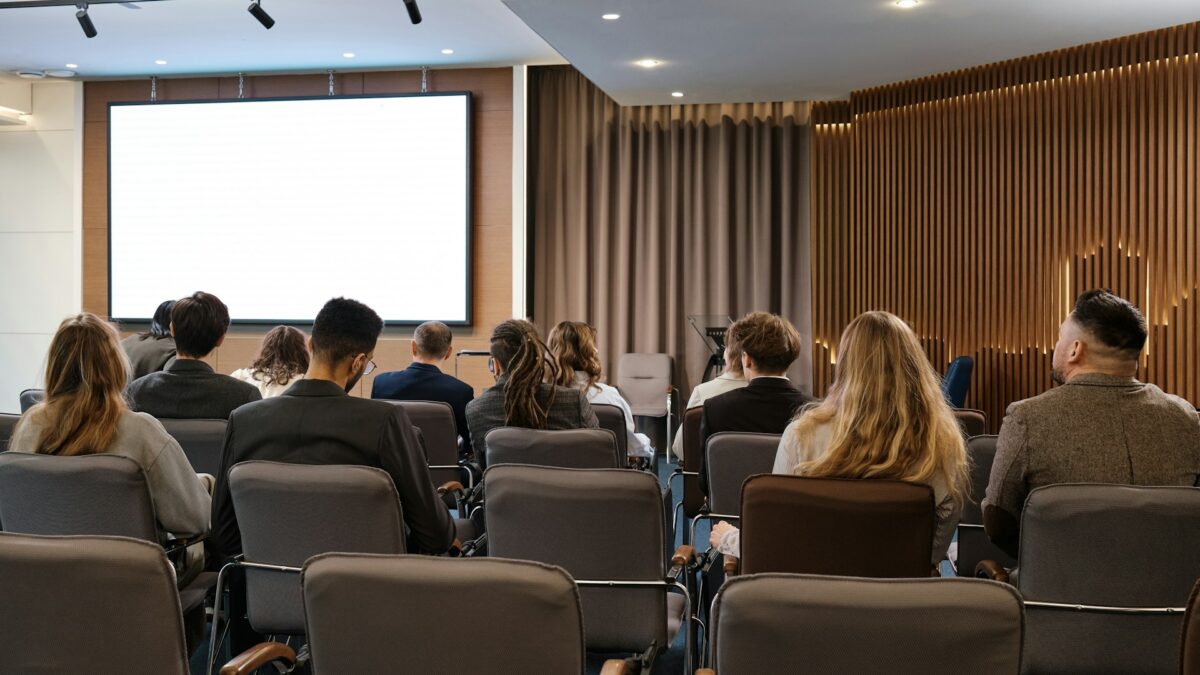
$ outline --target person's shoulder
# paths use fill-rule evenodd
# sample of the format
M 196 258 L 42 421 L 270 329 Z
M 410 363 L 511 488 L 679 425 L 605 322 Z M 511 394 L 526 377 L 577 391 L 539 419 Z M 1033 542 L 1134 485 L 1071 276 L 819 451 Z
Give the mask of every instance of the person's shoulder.
M 438 374 L 436 380 L 443 386 L 457 393 L 474 395 L 474 388 L 469 384 L 452 375 L 443 372 Z
M 160 421 L 149 413 L 126 410 L 118 421 L 118 436 L 137 437 L 152 439 L 165 439 L 170 436 Z
M 126 388 L 132 393 L 153 385 L 157 384 L 170 374 L 165 371 L 156 371 L 142 376 L 133 380 Z
M 1038 416 L 1051 411 L 1056 410 L 1067 404 L 1073 393 L 1070 387 L 1064 386 L 1057 386 L 1035 396 L 1010 403 L 1006 410 L 1006 416 L 1013 416 L 1019 419 Z
M 1198 413 L 1196 408 L 1190 402 L 1183 398 L 1166 392 L 1156 385 L 1144 382 L 1143 387 L 1148 398 L 1157 405 L 1161 406 L 1172 414 L 1177 412 L 1190 419 L 1195 419 Z

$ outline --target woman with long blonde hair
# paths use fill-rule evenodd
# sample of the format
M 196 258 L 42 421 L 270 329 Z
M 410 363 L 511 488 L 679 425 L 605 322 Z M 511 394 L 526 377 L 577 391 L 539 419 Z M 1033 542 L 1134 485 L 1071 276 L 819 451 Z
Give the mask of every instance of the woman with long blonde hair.
M 945 556 L 962 508 L 969 497 L 969 463 L 961 431 L 941 391 L 940 381 L 911 328 L 896 315 L 874 310 L 856 317 L 845 329 L 840 342 L 834 382 L 826 399 L 805 406 L 783 434 L 773 469 L 774 473 L 819 477 L 898 480 L 932 487 L 937 520 L 931 556 L 934 565 Z M 734 554 L 738 544 L 736 530 L 724 522 L 713 528 L 712 543 L 724 552 Z

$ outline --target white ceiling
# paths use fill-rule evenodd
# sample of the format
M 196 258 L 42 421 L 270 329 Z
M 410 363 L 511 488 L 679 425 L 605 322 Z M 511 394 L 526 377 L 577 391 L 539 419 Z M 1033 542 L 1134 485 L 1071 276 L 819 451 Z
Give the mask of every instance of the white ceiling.
M 515 13 L 585 75 L 621 104 L 632 105 L 678 102 L 746 102 L 845 98 L 849 91 L 1199 20 L 1200 0 L 923 0 L 915 9 L 903 10 L 886 0 L 504 0 Z M 632 64 L 643 57 L 663 60 L 663 65 L 648 71 Z M 621 14 L 621 20 L 611 22 L 600 19 L 607 11 Z M 684 99 L 671 99 L 671 91 L 684 91 Z
M 267 31 L 246 11 L 250 0 L 174 0 L 141 3 L 136 11 L 116 4 L 91 5 L 89 13 L 98 31 L 98 37 L 86 39 L 75 18 L 75 7 L 4 8 L 0 0 L 0 71 L 59 69 L 68 63 L 78 64 L 80 77 L 212 74 L 393 68 L 491 66 L 563 62 L 559 55 L 497 0 L 418 0 L 424 22 L 412 26 L 401 0 L 262 0 L 262 6 L 277 22 Z M 456 50 L 452 56 L 439 53 L 445 47 Z M 166 66 L 155 65 L 156 58 L 169 61 Z M 354 59 L 343 58 L 344 51 L 356 54 Z

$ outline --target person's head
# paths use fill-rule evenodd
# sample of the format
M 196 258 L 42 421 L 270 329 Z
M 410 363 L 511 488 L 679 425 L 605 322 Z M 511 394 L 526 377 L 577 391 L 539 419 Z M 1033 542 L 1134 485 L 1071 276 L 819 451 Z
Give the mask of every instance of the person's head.
M 552 390 L 548 401 L 543 405 L 538 399 L 538 392 L 542 383 L 552 383 L 558 381 L 559 367 L 540 338 L 535 326 L 527 320 L 509 319 L 496 326 L 491 336 L 490 344 L 491 364 L 497 377 L 505 376 L 505 408 L 507 425 L 537 429 L 545 428 L 548 411 L 553 402 L 554 394 Z
M 747 315 L 734 324 L 727 332 L 733 334 L 733 343 L 741 352 L 741 362 L 747 378 L 768 375 L 783 375 L 798 357 L 800 349 L 800 335 L 790 322 L 780 316 L 764 312 L 754 312 Z
M 836 353 L 835 379 L 826 400 L 802 409 L 795 433 L 809 439 L 817 425 L 832 424 L 831 441 L 822 458 L 802 464 L 796 473 L 815 476 L 893 479 L 928 485 L 940 475 L 959 504 L 965 502 L 968 488 L 968 463 L 962 434 L 941 390 L 940 379 L 927 358 L 915 333 L 903 320 L 887 312 L 875 311 L 858 315 L 845 329 Z
M 294 378 L 305 373 L 309 366 L 309 356 L 306 337 L 300 330 L 289 326 L 276 326 L 263 337 L 258 355 L 252 365 L 252 371 L 266 382 L 284 385 L 288 383 Z
M 44 431 L 38 443 L 38 453 L 66 455 L 92 454 L 106 452 L 115 436 L 118 422 L 127 406 L 123 396 L 130 370 L 126 355 L 120 346 L 117 332 L 110 324 L 90 313 L 83 313 L 63 320 L 51 342 L 45 374 L 45 399 L 27 412 L 22 421 L 37 417 Z
M 736 323 L 729 325 L 725 333 L 725 346 L 723 356 L 725 365 L 724 372 L 741 377 L 743 374 L 742 351 L 737 342 L 736 335 L 734 327 Z
M 178 357 L 200 359 L 206 356 L 223 343 L 227 331 L 230 324 L 230 317 L 227 306 L 216 296 L 205 292 L 197 292 L 192 295 L 176 301 L 171 311 L 170 330 L 175 340 Z
M 372 360 L 378 338 L 383 328 L 383 321 L 376 312 L 366 305 L 355 300 L 340 297 L 328 301 L 319 312 L 314 322 L 310 342 L 313 365 L 318 365 L 338 381 L 345 380 L 345 391 L 350 391 L 358 381 L 374 367 Z
M 150 324 L 149 330 L 140 334 L 139 338 L 143 340 L 148 339 L 162 339 L 171 337 L 170 327 L 172 310 L 176 300 L 168 300 L 161 303 L 155 311 Z
M 548 341 L 551 353 L 558 361 L 560 371 L 557 383 L 564 386 L 575 386 L 576 373 L 582 373 L 587 377 L 585 389 L 592 387 L 599 380 L 602 371 L 598 348 L 596 342 L 596 330 L 585 322 L 562 321 L 551 330 Z
M 1051 377 L 1057 383 L 1065 383 L 1076 375 L 1091 372 L 1122 376 L 1133 376 L 1136 372 L 1139 357 L 1147 339 L 1147 324 L 1141 312 L 1129 302 L 1106 289 L 1087 291 L 1078 297 L 1073 310 L 1060 327 L 1059 337 L 1053 351 Z
M 449 358 L 451 353 L 452 339 L 452 332 L 444 323 L 436 321 L 431 321 L 420 324 L 413 333 L 412 351 L 414 361 L 435 364 Z

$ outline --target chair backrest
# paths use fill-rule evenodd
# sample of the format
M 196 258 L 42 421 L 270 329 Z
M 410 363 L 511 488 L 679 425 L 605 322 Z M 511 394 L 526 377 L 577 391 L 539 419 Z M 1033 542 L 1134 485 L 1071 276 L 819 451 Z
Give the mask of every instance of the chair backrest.
M 969 388 L 974 361 L 971 356 L 957 356 L 948 367 L 942 383 L 942 389 L 947 401 L 952 407 L 959 408 L 963 407 Z
M 16 426 L 20 419 L 20 415 L 15 415 L 0 413 L 0 452 L 8 450 L 8 443 L 12 436 Z
M 455 421 L 453 408 L 447 403 L 439 401 L 403 401 L 389 400 L 389 402 L 404 409 L 413 425 L 419 430 L 423 441 L 427 463 L 436 466 L 457 466 L 459 457 L 458 444 L 458 432 Z M 431 479 L 436 486 L 448 481 L 461 479 L 461 472 L 457 469 L 449 469 L 440 468 L 430 470 Z
M 742 485 L 749 476 L 771 472 L 780 442 L 781 435 L 753 433 L 721 432 L 709 437 L 706 450 L 708 472 L 709 506 L 712 513 L 733 516 L 740 515 Z
M 847 480 L 769 474 L 751 477 L 743 485 L 741 516 L 741 568 L 743 573 L 782 572 L 873 577 L 928 577 L 932 569 L 930 563 L 935 520 L 932 490 L 928 487 L 887 480 Z
M 980 673 L 1017 675 L 1020 666 L 1024 615 L 1019 594 L 1006 584 L 976 579 L 871 579 L 810 575 L 760 574 L 732 578 L 720 589 L 713 606 L 711 622 L 713 663 L 719 675 L 741 675 L 794 672 L 800 658 L 807 673 Z
M 218 419 L 164 419 L 159 420 L 165 429 L 181 446 L 195 472 L 217 476 L 220 472 L 221 460 L 228 421 Z
M 468 673 L 582 673 L 584 668 L 583 622 L 579 596 L 572 578 L 561 568 L 525 561 L 484 558 L 443 559 L 420 556 L 392 556 L 349 554 L 325 554 L 307 561 L 303 574 L 304 600 L 313 670 L 320 673 L 379 673 L 403 671 L 417 673 L 459 672 Z M 469 625 L 483 628 L 463 635 L 464 605 L 469 604 Z
M 246 561 L 299 568 L 309 557 L 326 552 L 405 553 L 405 541 L 400 500 L 389 475 L 381 469 L 362 466 L 293 464 L 253 461 L 236 464 L 230 472 L 230 489 L 241 532 L 242 546 Z M 253 569 L 247 571 L 247 607 L 251 625 L 260 633 L 298 634 L 303 632 L 303 613 L 299 579 L 293 574 Z
M 703 416 L 703 406 L 698 406 L 685 411 L 681 428 L 681 444 L 683 455 L 680 466 L 691 474 L 698 474 L 703 465 L 704 457 L 703 449 L 700 445 L 700 427 Z M 704 494 L 701 489 L 698 475 L 684 475 L 683 482 L 683 509 L 688 518 L 698 514 L 704 502 Z
M 1149 608 L 1183 608 L 1200 573 L 1200 489 L 1185 487 L 1147 487 L 1067 484 L 1040 488 L 1030 492 L 1022 516 L 1018 587 L 1026 600 L 1096 606 Z M 1179 643 L 1182 616 L 1086 612 L 1029 606 L 1026 663 L 1033 672 L 1116 673 L 1178 673 Z
M 973 576 L 976 565 L 983 560 L 994 560 L 1008 569 L 1016 565 L 1016 561 L 991 542 L 983 528 L 983 519 L 981 505 L 989 480 L 995 454 L 997 435 L 971 436 L 967 442 L 967 451 L 971 461 L 971 494 L 961 513 L 958 532 L 956 569 L 959 576 Z
M 53 537 L 2 533 L 0 537 L 0 660 L 5 673 L 82 673 L 117 672 L 186 675 L 188 670 L 180 603 L 173 571 L 160 546 L 128 538 L 87 536 Z
M 41 389 L 27 389 L 20 392 L 19 397 L 20 410 L 23 413 L 38 403 L 42 402 L 45 397 L 45 391 Z
M 486 453 L 486 463 L 489 467 L 501 464 L 517 464 L 569 468 L 619 468 L 625 466 L 625 457 L 618 454 L 616 437 L 612 431 L 605 429 L 535 430 L 514 427 L 499 427 L 488 432 L 485 439 Z
M 592 404 L 591 406 L 599 421 L 599 428 L 612 431 L 615 437 L 619 456 L 623 458 L 628 456 L 628 431 L 623 409 L 609 404 Z
M 957 421 L 965 439 L 969 439 L 973 437 L 983 435 L 987 433 L 987 419 L 986 415 L 983 411 L 961 408 L 954 408 L 953 413 Z
M 1185 616 L 1181 645 L 1181 675 L 1200 675 L 1200 581 L 1198 581 L 1192 591 Z
M 529 560 L 562 567 L 577 580 L 615 580 L 662 581 L 665 571 L 662 505 L 657 477 L 645 472 L 621 469 L 584 470 L 513 465 L 490 466 L 485 474 L 489 556 Z M 581 590 L 589 651 L 642 651 L 653 641 L 666 645 L 666 601 L 663 588 L 639 589 L 585 588 Z
M 672 386 L 673 363 L 670 355 L 662 353 L 630 353 L 621 355 L 618 364 L 618 389 L 629 404 L 635 416 L 661 417 L 666 415 L 667 390 Z
M 0 523 L 6 532 L 43 535 L 103 535 L 129 537 L 157 543 L 161 541 L 152 500 L 143 470 L 134 460 L 121 456 L 104 454 L 73 456 L 69 457 L 12 452 L 0 453 Z

